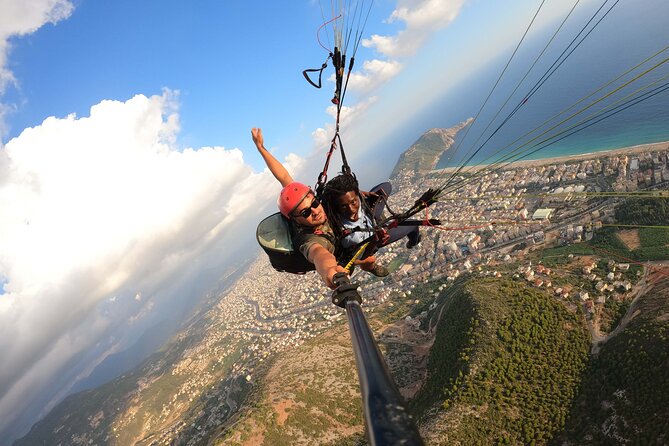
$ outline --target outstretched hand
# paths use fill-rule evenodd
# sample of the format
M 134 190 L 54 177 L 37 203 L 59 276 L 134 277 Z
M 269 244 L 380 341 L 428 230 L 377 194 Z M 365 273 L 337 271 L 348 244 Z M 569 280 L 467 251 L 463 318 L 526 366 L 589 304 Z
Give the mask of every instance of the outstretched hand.
M 255 144 L 258 149 L 259 150 L 264 147 L 264 140 L 261 128 L 252 128 L 251 131 L 252 137 Z

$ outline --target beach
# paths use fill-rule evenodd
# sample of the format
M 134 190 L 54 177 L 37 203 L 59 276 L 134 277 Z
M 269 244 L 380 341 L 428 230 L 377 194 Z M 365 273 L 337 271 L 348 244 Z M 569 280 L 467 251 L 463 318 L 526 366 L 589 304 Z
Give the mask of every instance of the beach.
M 599 158 L 606 158 L 615 156 L 640 154 L 652 151 L 664 151 L 669 150 L 669 141 L 636 145 L 622 148 L 607 150 L 600 150 L 593 152 L 574 155 L 527 160 L 521 160 L 510 163 L 503 163 L 505 169 L 525 168 L 568 163 Z M 480 164 L 482 165 L 468 166 L 465 170 L 470 173 L 472 169 L 482 169 L 491 166 L 490 164 Z M 437 169 L 432 172 L 436 173 L 451 173 L 458 167 L 446 167 L 448 168 Z

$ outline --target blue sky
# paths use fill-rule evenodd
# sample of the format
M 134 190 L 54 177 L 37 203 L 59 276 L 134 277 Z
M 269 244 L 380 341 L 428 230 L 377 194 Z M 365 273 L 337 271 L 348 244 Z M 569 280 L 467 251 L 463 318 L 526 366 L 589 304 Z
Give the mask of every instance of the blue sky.
M 180 111 L 182 127 L 178 141 L 183 148 L 221 145 L 228 147 L 249 147 L 249 127 L 266 123 L 274 139 L 294 144 L 297 149 L 306 145 L 311 131 L 330 118 L 324 113 L 331 90 L 319 92 L 309 86 L 300 75 L 302 69 L 321 65 L 326 55 L 316 41 L 316 31 L 321 21 L 320 6 L 306 2 L 200 2 L 197 7 L 182 1 L 108 2 L 80 1 L 69 18 L 54 25 L 48 24 L 33 34 L 12 39 L 13 47 L 8 65 L 18 80 L 17 88 L 9 88 L 4 101 L 16 103 L 17 111 L 8 115 L 9 131 L 4 140 L 17 135 L 26 127 L 37 125 L 49 116 L 63 117 L 70 113 L 86 117 L 90 107 L 104 99 L 126 100 L 137 94 L 160 94 L 163 87 L 179 91 Z M 391 3 L 380 1 L 373 11 L 376 20 L 390 12 Z M 390 31 L 397 26 L 385 25 Z
M 312 0 L 270 1 L 184 1 L 0 0 L 0 287 L 0 358 L 0 437 L 17 419 L 25 429 L 43 407 L 50 408 L 107 356 L 128 347 L 147 327 L 185 312 L 184 295 L 197 299 L 236 260 L 229 253 L 254 252 L 252 229 L 263 216 L 274 210 L 278 184 L 265 170 L 250 137 L 250 127 L 262 126 L 268 147 L 304 182 L 314 181 L 332 134 L 331 81 L 321 91 L 310 87 L 302 77 L 302 69 L 319 67 L 327 55 L 315 38 L 323 19 L 319 2 Z M 342 131 L 350 162 L 367 184 L 385 178 L 396 160 L 379 146 L 398 154 L 425 131 L 424 116 L 452 92 L 463 91 L 492 62 L 508 57 L 540 3 L 536 0 L 376 0 L 373 5 L 342 116 Z M 547 0 L 536 27 L 538 33 L 566 12 L 573 3 Z M 461 98 L 461 102 L 448 104 L 450 118 L 439 124 L 446 127 L 472 115 L 479 104 L 471 98 Z M 584 9 L 600 2 L 582 0 Z M 384 154 L 384 162 L 367 162 Z
M 306 153 L 313 149 L 312 132 L 332 120 L 325 112 L 333 91 L 329 81 L 321 92 L 309 86 L 301 76 L 301 69 L 319 66 L 327 55 L 316 40 L 316 31 L 322 22 L 320 3 L 305 1 L 277 2 L 199 2 L 197 8 L 181 1 L 98 2 L 76 1 L 71 16 L 54 24 L 47 24 L 32 34 L 12 38 L 7 66 L 18 82 L 6 89 L 3 102 L 11 104 L 14 110 L 6 115 L 8 130 L 2 139 L 6 142 L 26 128 L 38 125 L 49 116 L 62 118 L 73 112 L 79 117 L 88 116 L 90 107 L 106 99 L 124 101 L 137 94 L 157 95 L 165 88 L 179 92 L 179 111 L 181 127 L 178 137 L 179 147 L 223 146 L 229 148 L 253 149 L 248 136 L 250 127 L 263 126 L 270 142 L 284 152 Z M 477 0 L 455 8 L 461 17 L 456 34 L 446 27 L 426 32 L 422 43 L 427 48 L 396 58 L 403 64 L 403 71 L 382 94 L 386 97 L 413 95 L 415 89 L 446 68 L 446 61 L 460 65 L 464 54 L 472 54 L 468 46 L 480 45 L 482 36 L 477 30 L 498 30 L 505 34 L 501 44 L 512 38 L 527 22 L 538 5 L 535 1 L 505 3 Z M 365 34 L 394 35 L 406 26 L 400 21 L 388 22 L 396 2 L 375 1 Z M 370 59 L 388 60 L 392 58 L 361 46 L 358 56 L 358 66 Z M 374 93 L 368 91 L 357 95 L 352 90 L 349 100 L 354 101 Z M 256 168 L 261 168 L 258 158 L 252 155 L 245 158 Z

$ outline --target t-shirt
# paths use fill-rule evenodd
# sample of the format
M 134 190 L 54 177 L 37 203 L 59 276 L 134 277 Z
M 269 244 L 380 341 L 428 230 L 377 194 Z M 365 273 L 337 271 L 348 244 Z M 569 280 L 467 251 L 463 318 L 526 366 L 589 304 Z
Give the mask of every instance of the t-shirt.
M 354 230 L 348 235 L 340 240 L 340 244 L 344 249 L 348 249 L 363 242 L 374 234 L 373 227 L 373 223 L 371 219 L 364 210 L 362 203 L 363 198 L 360 196 L 360 204 L 358 212 L 358 218 L 355 222 L 347 219 L 342 219 L 342 224 L 345 229 Z M 355 230 L 357 228 L 362 230 Z
M 335 246 L 334 242 L 335 238 L 334 233 L 327 221 L 325 223 L 317 227 L 308 227 L 295 225 L 296 234 L 294 244 L 306 259 L 308 259 L 308 253 L 310 249 L 314 244 L 318 244 L 326 248 L 330 252 L 334 254 L 335 252 Z

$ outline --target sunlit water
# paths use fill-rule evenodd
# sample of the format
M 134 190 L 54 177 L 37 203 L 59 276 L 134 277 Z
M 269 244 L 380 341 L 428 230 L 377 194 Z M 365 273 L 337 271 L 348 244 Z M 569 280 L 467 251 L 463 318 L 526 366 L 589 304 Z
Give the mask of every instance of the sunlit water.
M 564 137 L 570 132 L 569 127 L 630 94 L 636 97 L 649 89 L 633 93 L 646 85 L 650 89 L 669 82 L 669 61 L 603 100 L 598 100 L 651 67 L 669 57 L 669 50 L 579 104 L 529 136 L 517 141 L 517 139 L 596 90 L 669 44 L 669 27 L 664 26 L 662 17 L 669 15 L 669 2 L 648 1 L 623 4 L 584 42 L 541 88 L 500 130 L 491 140 L 484 144 L 488 137 L 509 114 L 566 46 L 570 38 L 555 43 L 553 52 L 545 57 L 484 133 L 485 128 L 524 75 L 545 42 L 537 38 L 517 57 L 467 136 L 460 132 L 455 155 L 451 153 L 440 160 L 439 167 L 467 164 L 489 163 L 499 159 L 562 120 L 568 120 L 519 149 L 526 154 L 522 159 L 533 159 L 580 154 L 669 140 L 669 90 L 663 92 L 531 154 L 526 153 L 538 148 L 537 143 L 565 129 Z M 443 106 L 444 115 L 456 104 L 470 99 L 469 116 L 475 115 L 498 76 L 504 63 L 509 59 L 507 55 L 482 75 L 477 85 L 468 86 L 469 94 L 459 93 L 459 98 L 447 97 Z M 637 8 L 635 19 L 628 19 L 630 13 L 625 8 Z M 481 147 L 480 151 L 472 160 L 467 161 L 470 155 Z M 565 38 L 576 33 L 564 32 Z

